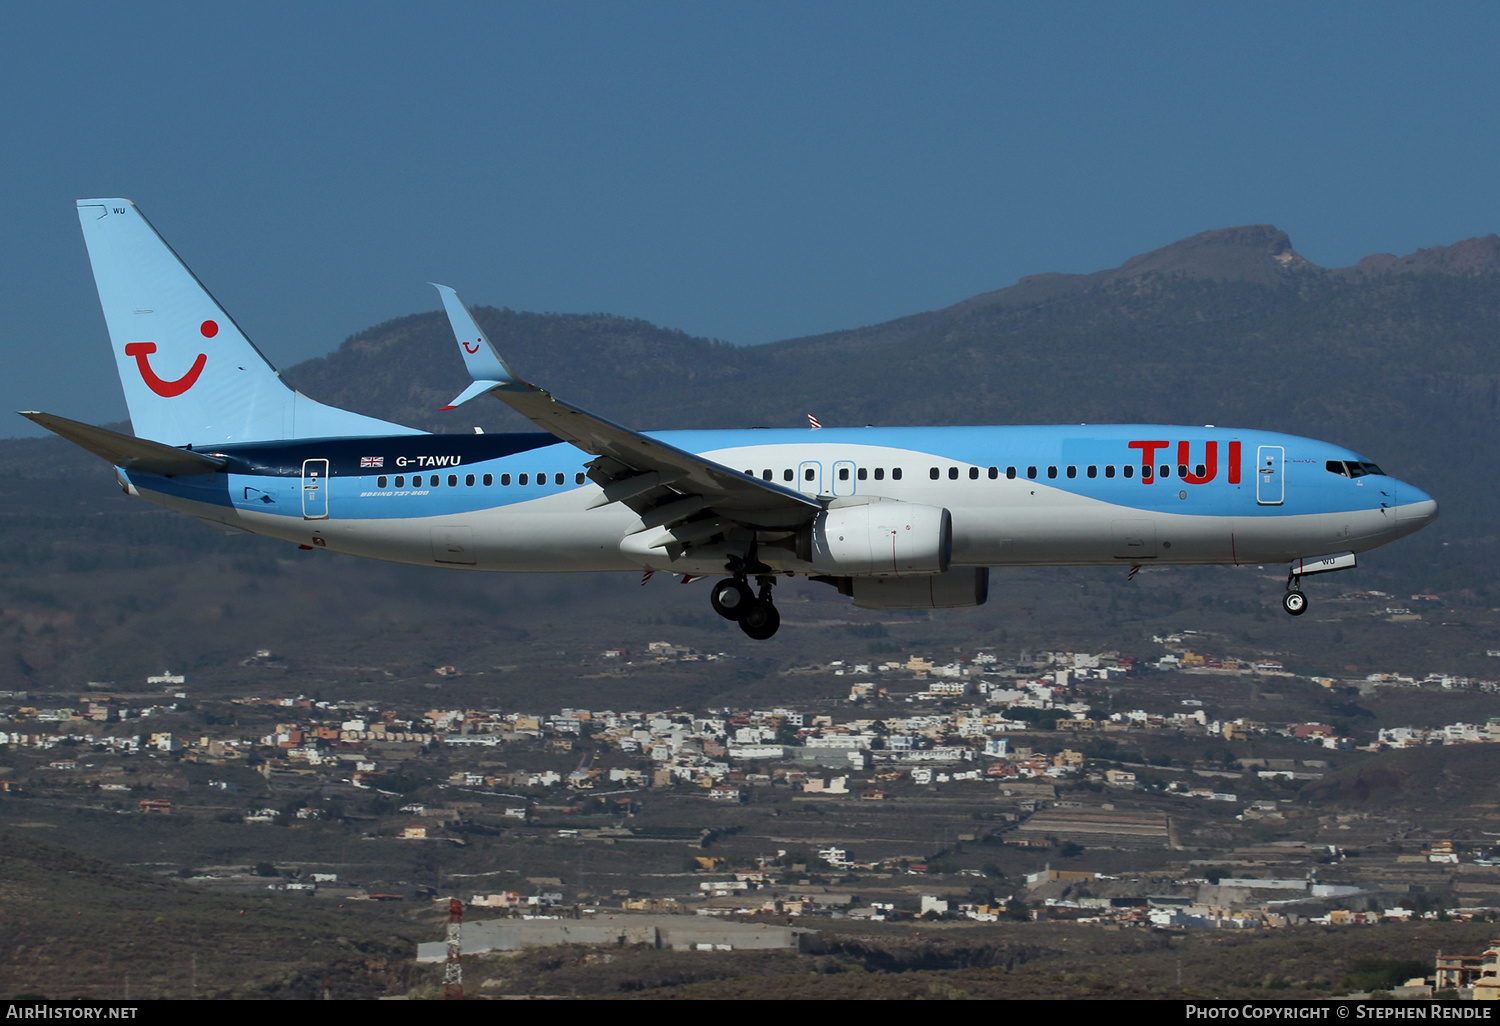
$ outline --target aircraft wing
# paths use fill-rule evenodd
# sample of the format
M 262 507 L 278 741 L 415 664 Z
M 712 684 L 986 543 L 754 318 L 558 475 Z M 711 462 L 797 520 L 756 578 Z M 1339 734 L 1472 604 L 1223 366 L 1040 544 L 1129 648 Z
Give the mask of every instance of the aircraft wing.
M 36 411 L 22 411 L 21 415 L 115 465 L 126 470 L 137 469 L 166 476 L 175 476 L 213 473 L 227 466 L 227 460 L 141 438 L 124 435 L 107 429 Z
M 646 528 L 683 526 L 670 541 L 683 542 L 688 535 L 700 536 L 711 527 L 713 518 L 752 527 L 795 527 L 824 508 L 815 498 L 737 471 L 615 423 L 564 402 L 511 372 L 453 289 L 435 283 L 474 383 L 444 409 L 451 409 L 479 395 L 490 393 L 547 431 L 597 457 L 591 464 L 590 477 L 605 490 L 597 505 L 621 501 L 641 515 Z M 716 532 L 692 540 L 706 540 Z

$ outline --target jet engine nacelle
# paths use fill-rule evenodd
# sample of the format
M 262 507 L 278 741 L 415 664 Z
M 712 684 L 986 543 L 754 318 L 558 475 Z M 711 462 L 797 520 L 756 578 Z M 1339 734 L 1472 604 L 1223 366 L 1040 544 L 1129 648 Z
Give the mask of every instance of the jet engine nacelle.
M 798 536 L 799 557 L 831 575 L 924 576 L 947 572 L 953 545 L 952 517 L 947 509 L 906 502 L 875 502 L 825 509 Z

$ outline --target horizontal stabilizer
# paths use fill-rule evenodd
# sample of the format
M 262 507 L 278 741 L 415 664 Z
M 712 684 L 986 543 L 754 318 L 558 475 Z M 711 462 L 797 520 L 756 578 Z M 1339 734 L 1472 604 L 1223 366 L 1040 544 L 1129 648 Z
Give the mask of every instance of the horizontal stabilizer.
M 192 475 L 217 472 L 227 464 L 226 460 L 171 446 L 146 439 L 124 435 L 107 429 L 36 411 L 21 411 L 21 415 L 88 451 L 125 470 L 139 470 L 166 476 Z

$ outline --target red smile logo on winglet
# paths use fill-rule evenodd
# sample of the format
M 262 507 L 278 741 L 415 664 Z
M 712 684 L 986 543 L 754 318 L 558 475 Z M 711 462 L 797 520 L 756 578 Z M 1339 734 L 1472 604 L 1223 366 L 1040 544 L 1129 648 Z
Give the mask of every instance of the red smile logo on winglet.
M 181 395 L 195 384 L 206 364 L 207 354 L 200 353 L 186 374 L 177 379 L 169 381 L 158 376 L 149 364 L 148 356 L 158 350 L 154 342 L 134 342 L 125 345 L 125 355 L 135 357 L 142 379 L 153 392 L 162 397 L 169 398 Z M 218 324 L 212 320 L 205 320 L 200 327 L 200 332 L 206 338 L 213 338 L 218 332 Z

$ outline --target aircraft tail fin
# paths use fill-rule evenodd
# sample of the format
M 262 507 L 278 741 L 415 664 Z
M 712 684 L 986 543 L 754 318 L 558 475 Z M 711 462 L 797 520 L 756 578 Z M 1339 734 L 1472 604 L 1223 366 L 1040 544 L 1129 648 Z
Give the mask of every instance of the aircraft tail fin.
M 135 434 L 173 446 L 346 435 L 361 436 L 420 433 L 412 429 L 320 404 L 290 389 L 271 365 L 130 201 L 118 198 L 77 200 L 78 213 Z

